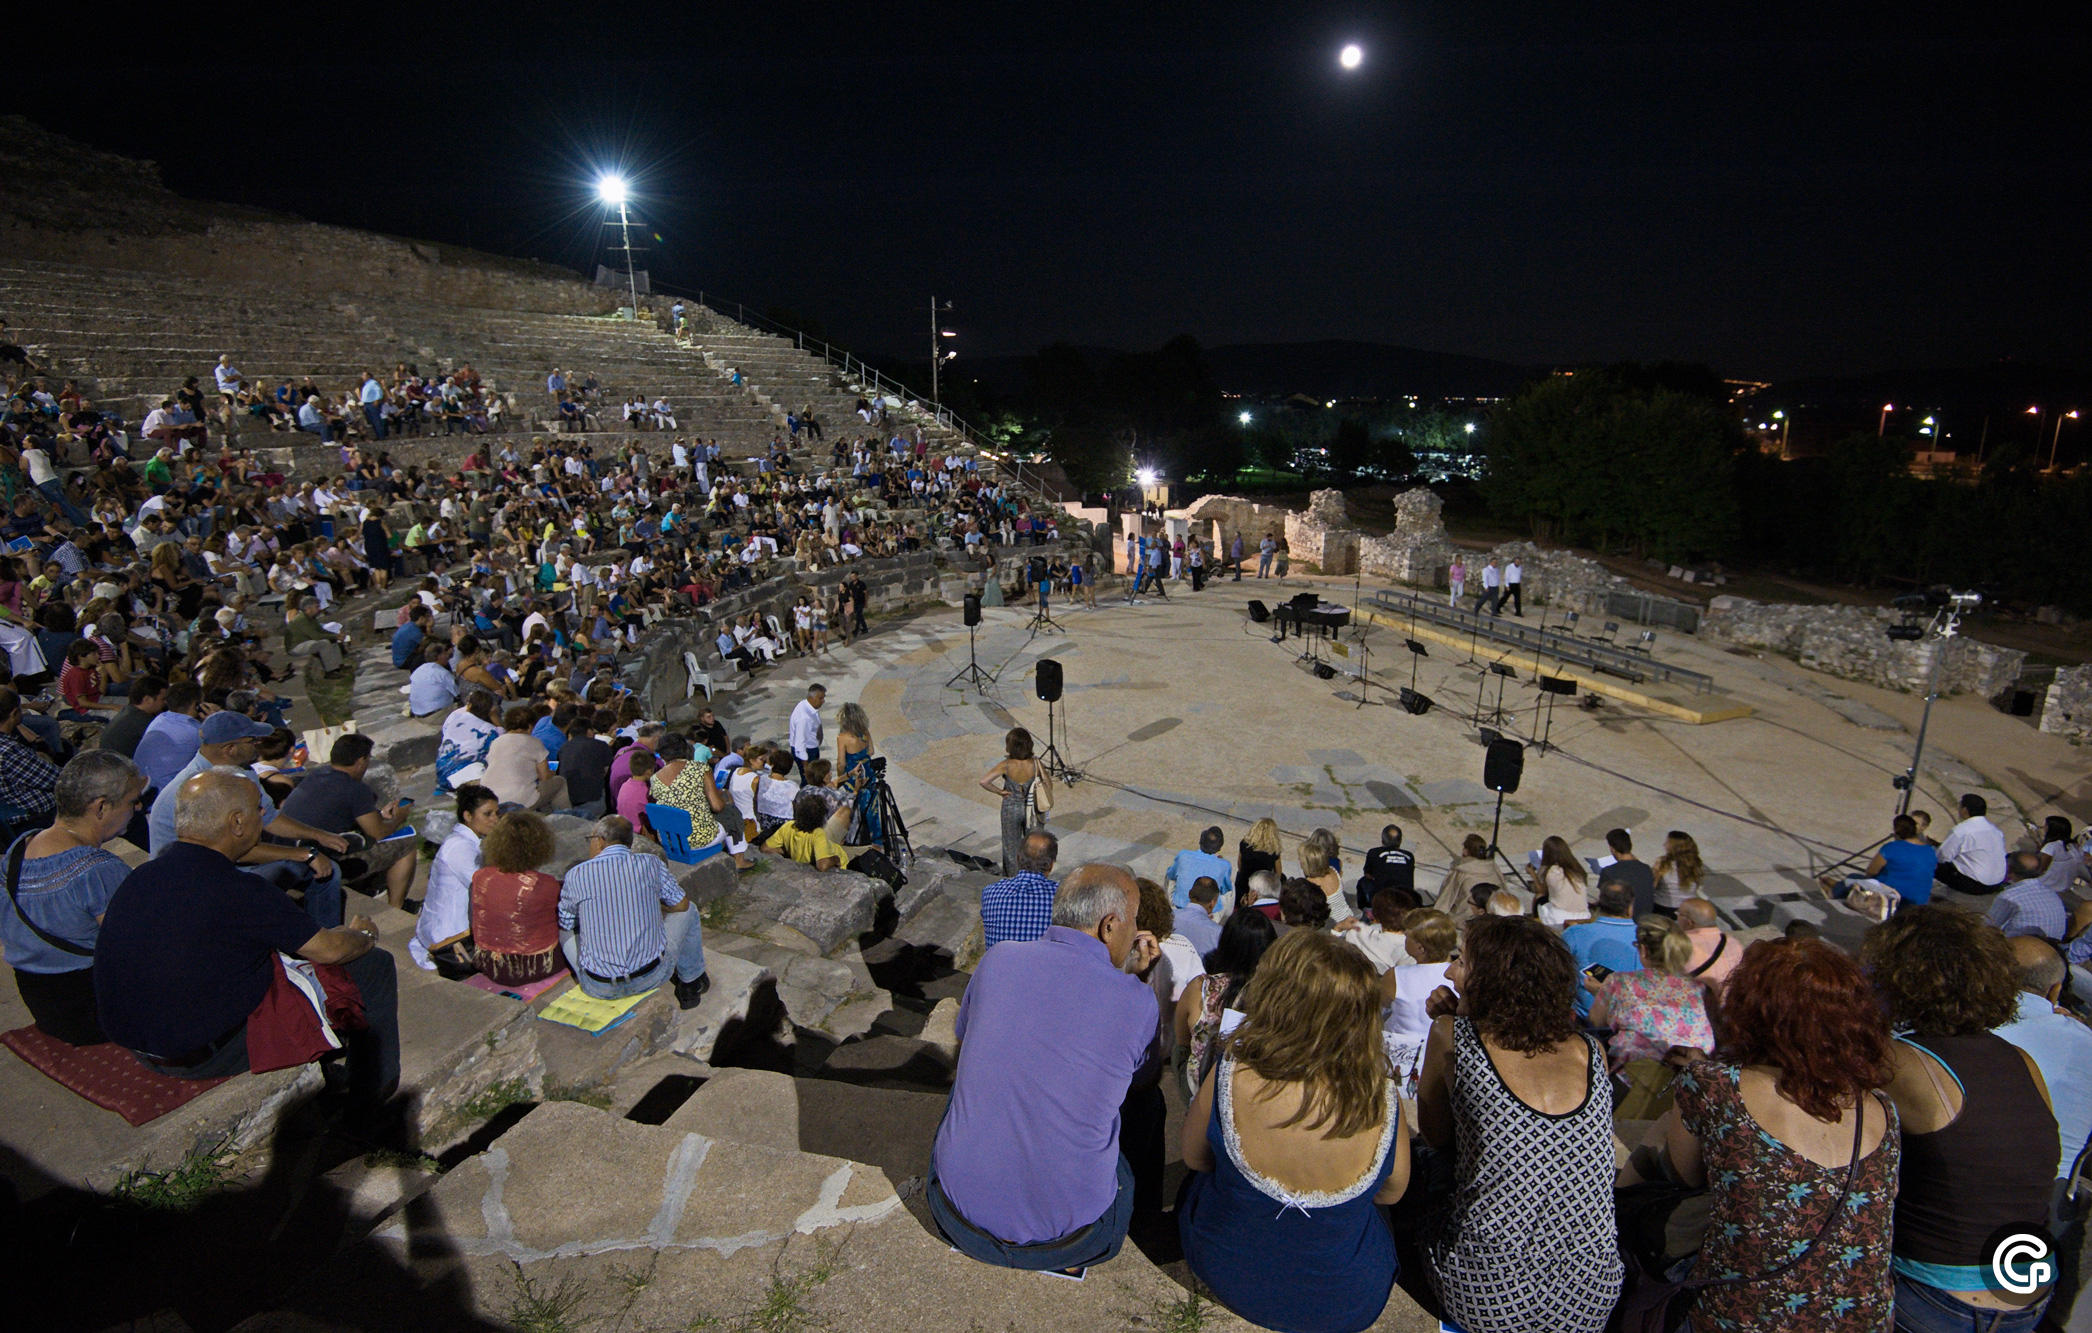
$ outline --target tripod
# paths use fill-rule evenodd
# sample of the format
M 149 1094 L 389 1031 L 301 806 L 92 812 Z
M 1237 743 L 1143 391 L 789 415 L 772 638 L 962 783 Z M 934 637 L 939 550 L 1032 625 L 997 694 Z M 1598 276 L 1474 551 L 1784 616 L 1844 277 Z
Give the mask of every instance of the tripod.
M 1038 585 L 1036 610 L 1028 625 L 1031 634 L 1035 635 L 1042 631 L 1060 632 L 1065 633 L 1065 628 L 1049 614 L 1048 605 L 1047 585 L 1043 583 Z
M 1503 706 L 1503 697 L 1504 683 L 1507 679 L 1516 679 L 1516 670 L 1500 662 L 1491 662 L 1489 666 L 1489 673 L 1497 679 L 1496 697 L 1490 713 L 1490 722 L 1499 729 L 1506 725 L 1508 715 Z M 1478 702 L 1480 692 L 1478 688 Z
M 905 868 L 914 862 L 914 854 L 908 830 L 890 786 L 884 777 L 880 776 L 873 779 L 873 811 L 879 830 L 878 843 L 896 867 Z
M 978 626 L 969 626 L 969 663 L 946 681 L 947 688 L 965 688 L 969 685 L 983 691 L 995 683 L 995 678 L 978 665 L 975 642 Z
M 1367 704 L 1369 687 L 1370 657 L 1371 650 L 1366 641 L 1366 626 L 1360 625 L 1357 643 L 1359 655 L 1359 669 L 1356 677 L 1359 693 L 1355 708 L 1361 708 Z
M 1081 772 L 1072 768 L 1065 760 L 1056 743 L 1056 727 L 1055 702 L 1047 701 L 1048 725 L 1045 751 L 1038 757 L 1039 770 L 1051 778 L 1058 778 L 1070 786 L 1083 777 Z M 1058 723 L 1059 730 L 1065 732 L 1065 719 L 1061 718 Z

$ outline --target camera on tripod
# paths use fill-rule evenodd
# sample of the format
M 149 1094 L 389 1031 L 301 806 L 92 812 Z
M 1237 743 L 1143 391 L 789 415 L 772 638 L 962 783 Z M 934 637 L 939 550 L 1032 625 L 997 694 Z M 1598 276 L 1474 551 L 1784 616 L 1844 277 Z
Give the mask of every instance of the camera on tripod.
M 869 777 L 874 780 L 884 780 L 887 771 L 888 761 L 886 756 L 875 756 L 868 759 L 865 764 L 865 768 Z

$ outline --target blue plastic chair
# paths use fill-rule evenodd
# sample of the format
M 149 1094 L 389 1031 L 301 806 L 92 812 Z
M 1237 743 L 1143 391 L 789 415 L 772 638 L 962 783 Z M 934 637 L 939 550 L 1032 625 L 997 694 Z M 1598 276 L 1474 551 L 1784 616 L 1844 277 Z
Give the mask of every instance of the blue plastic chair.
M 698 864 L 720 852 L 724 845 L 717 841 L 702 848 L 693 849 L 690 844 L 693 828 L 690 812 L 680 808 L 656 803 L 647 803 L 643 808 L 648 825 L 662 847 L 667 859 L 676 863 L 690 865 Z

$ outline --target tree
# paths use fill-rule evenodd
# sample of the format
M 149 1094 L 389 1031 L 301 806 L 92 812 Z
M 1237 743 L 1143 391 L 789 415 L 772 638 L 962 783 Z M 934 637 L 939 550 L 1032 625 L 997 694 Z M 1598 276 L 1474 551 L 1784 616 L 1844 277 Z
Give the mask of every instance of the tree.
M 1504 404 L 1493 417 L 1485 441 L 1484 497 L 1498 517 L 1527 523 L 1537 536 L 1675 561 L 1721 554 L 1734 542 L 1739 528 L 1734 459 L 1743 444 L 1740 429 L 1721 404 L 1699 393 L 1668 386 L 1662 376 L 1603 370 L 1539 379 Z

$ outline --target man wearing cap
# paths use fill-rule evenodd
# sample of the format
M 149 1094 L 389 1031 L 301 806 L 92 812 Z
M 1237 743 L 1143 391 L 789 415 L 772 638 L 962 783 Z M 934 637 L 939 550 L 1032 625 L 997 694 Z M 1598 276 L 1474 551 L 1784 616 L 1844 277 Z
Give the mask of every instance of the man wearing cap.
M 201 723 L 198 753 L 178 774 L 164 784 L 148 815 L 149 848 L 155 858 L 177 842 L 177 793 L 187 779 L 221 765 L 235 768 L 258 789 L 264 830 L 269 836 L 313 842 L 335 853 L 346 851 L 346 840 L 282 814 L 250 768 L 259 755 L 258 742 L 273 733 L 271 727 L 229 710 L 215 713 Z M 284 889 L 304 887 L 306 911 L 322 926 L 339 926 L 343 916 L 343 892 L 338 868 L 316 848 L 264 841 L 255 844 L 238 858 L 240 865 L 256 868 L 252 872 Z M 309 868 L 311 884 L 301 885 Z

